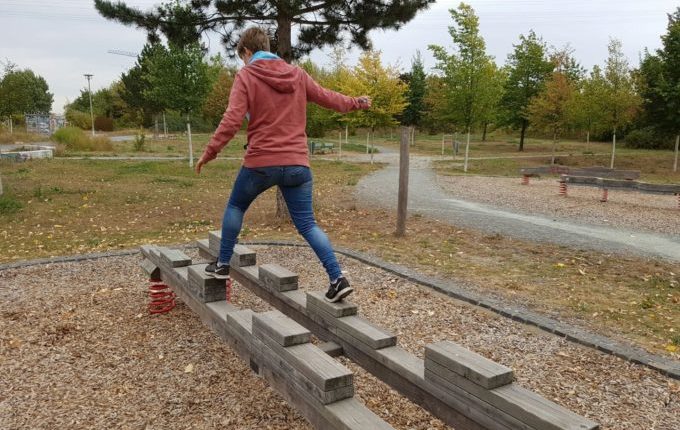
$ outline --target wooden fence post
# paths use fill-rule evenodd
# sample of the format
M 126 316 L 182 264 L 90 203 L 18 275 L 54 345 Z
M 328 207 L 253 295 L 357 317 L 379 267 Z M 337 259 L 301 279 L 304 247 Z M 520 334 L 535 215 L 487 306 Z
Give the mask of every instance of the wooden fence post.
M 399 170 L 399 185 L 398 194 L 397 217 L 397 224 L 396 235 L 402 238 L 405 234 L 407 212 L 408 190 L 409 162 L 409 138 L 410 132 L 408 127 L 401 127 L 400 157 Z

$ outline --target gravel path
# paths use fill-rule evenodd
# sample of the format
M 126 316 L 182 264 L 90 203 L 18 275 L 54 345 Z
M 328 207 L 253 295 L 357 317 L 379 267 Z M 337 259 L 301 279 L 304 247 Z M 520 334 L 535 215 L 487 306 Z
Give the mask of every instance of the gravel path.
M 625 210 L 629 216 L 620 215 L 618 211 L 622 204 L 612 202 L 602 205 L 584 204 L 585 208 L 580 207 L 580 203 L 588 197 L 589 191 L 584 188 L 571 187 L 574 195 L 585 196 L 580 199 L 568 198 L 561 203 L 569 209 L 556 216 L 553 207 L 555 198 L 540 197 L 550 192 L 545 184 L 543 188 L 538 184 L 519 189 L 519 177 L 514 184 L 487 178 L 463 178 L 467 182 L 457 182 L 452 187 L 453 178 L 438 180 L 430 165 L 431 157 L 412 156 L 410 161 L 409 184 L 409 212 L 421 214 L 451 224 L 538 242 L 547 242 L 607 252 L 633 253 L 639 255 L 659 257 L 680 261 L 680 228 L 678 212 L 670 209 L 674 199 L 667 196 L 665 208 L 649 207 L 640 203 Z M 357 198 L 363 204 L 396 209 L 398 182 L 398 155 L 392 151 L 376 155 L 376 161 L 388 163 L 387 167 L 364 178 L 357 184 Z M 654 200 L 656 206 L 662 205 L 658 197 L 644 196 L 639 202 Z M 609 226 L 603 220 L 616 219 L 622 220 Z M 612 192 L 612 199 L 618 201 L 621 192 Z M 635 212 L 638 218 L 648 218 L 636 223 Z M 632 201 L 641 195 L 626 197 Z M 644 210 L 644 217 L 639 215 Z
M 3 370 L 3 382 L 0 386 L 0 429 L 37 428 L 131 428 L 164 429 L 188 428 L 279 429 L 308 429 L 308 424 L 260 379 L 252 375 L 245 364 L 181 304 L 169 315 L 150 317 L 146 312 L 145 280 L 137 266 L 140 256 L 126 256 L 87 261 L 27 267 L 0 271 L 0 366 Z M 343 256 L 339 258 L 357 290 L 353 297 L 364 316 L 396 333 L 401 346 L 421 356 L 426 343 L 448 338 L 515 369 L 519 383 L 568 408 L 601 423 L 603 429 L 676 429 L 680 408 L 680 387 L 678 383 L 653 371 L 572 343 L 454 300 Z M 398 429 L 442 429 L 447 427 L 352 364 L 360 397 L 368 406 Z M 318 290 L 326 281 L 322 269 L 308 249 L 257 247 L 259 263 L 278 262 L 299 273 L 302 289 L 314 284 Z M 260 311 L 269 307 L 237 285 L 234 298 L 236 305 Z

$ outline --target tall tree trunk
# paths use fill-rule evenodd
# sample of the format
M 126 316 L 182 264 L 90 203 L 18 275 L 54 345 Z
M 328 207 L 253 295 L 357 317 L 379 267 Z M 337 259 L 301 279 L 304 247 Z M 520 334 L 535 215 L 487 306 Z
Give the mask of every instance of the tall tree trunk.
M 154 139 L 158 138 L 159 132 L 159 124 L 158 113 L 154 114 L 154 136 L 153 134 Z
M 468 169 L 469 149 L 470 143 L 471 129 L 472 128 L 468 127 L 467 134 L 464 163 L 464 172 L 466 173 Z
M 487 132 L 488 126 L 488 122 L 485 122 L 483 128 L 482 142 L 486 142 Z
M 523 120 L 522 124 L 520 142 L 519 146 L 519 150 L 521 153 L 524 149 L 524 142 L 526 130 L 528 125 L 528 121 L 527 120 Z
M 166 120 L 165 111 L 163 111 L 163 123 L 164 137 L 167 138 L 167 133 L 168 133 Z
M 291 40 L 291 20 L 287 17 L 283 16 L 279 16 L 277 20 L 277 28 L 276 32 L 277 46 L 277 55 L 289 64 L 293 60 Z M 276 196 L 276 212 L 275 216 L 278 221 L 290 221 L 290 219 L 285 201 L 280 188 L 277 187 Z

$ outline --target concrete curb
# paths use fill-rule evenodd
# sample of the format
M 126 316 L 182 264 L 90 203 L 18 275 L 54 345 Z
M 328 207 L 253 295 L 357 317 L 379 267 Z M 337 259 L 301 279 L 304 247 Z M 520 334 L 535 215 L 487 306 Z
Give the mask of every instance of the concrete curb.
M 575 343 L 598 350 L 604 353 L 615 356 L 627 361 L 645 366 L 674 379 L 680 380 L 680 362 L 658 355 L 650 353 L 641 348 L 584 330 L 578 327 L 541 315 L 521 306 L 509 306 L 497 299 L 485 297 L 460 287 L 454 281 L 422 275 L 415 271 L 383 260 L 368 254 L 346 248 L 336 247 L 336 252 L 374 267 L 379 268 L 409 281 L 431 288 L 448 296 L 489 310 L 503 316 L 525 324 L 531 325 Z M 139 249 L 124 250 L 32 260 L 0 265 L 0 272 L 4 270 L 27 267 L 35 265 L 73 262 L 120 256 L 134 255 L 140 253 Z M 291 241 L 247 241 L 243 245 L 281 246 L 310 248 L 306 243 Z M 181 244 L 168 247 L 184 249 L 196 249 L 196 244 Z

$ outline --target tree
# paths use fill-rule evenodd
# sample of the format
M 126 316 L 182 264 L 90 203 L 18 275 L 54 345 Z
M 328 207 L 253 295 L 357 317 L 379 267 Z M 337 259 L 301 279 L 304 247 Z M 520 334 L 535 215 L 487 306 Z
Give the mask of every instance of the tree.
M 341 73 L 341 78 L 336 84 L 342 93 L 355 96 L 367 95 L 372 98 L 371 109 L 355 111 L 346 115 L 353 124 L 366 127 L 370 130 L 367 139 L 367 152 L 371 136 L 375 128 L 392 126 L 398 123 L 395 117 L 402 113 L 407 104 L 405 96 L 408 87 L 399 77 L 399 72 L 395 67 L 383 66 L 380 57 L 380 51 L 364 51 L 360 57 L 357 66 L 349 73 Z
M 480 88 L 477 98 L 477 102 L 479 105 L 478 113 L 479 123 L 482 127 L 482 141 L 486 141 L 488 125 L 497 122 L 498 116 L 499 105 L 503 95 L 503 91 L 507 75 L 506 70 L 497 66 L 494 61 L 490 61 L 483 70 L 482 77 L 483 84 Z
M 0 85 L 0 115 L 9 118 L 10 122 L 10 130 L 12 127 L 12 115 L 28 113 L 50 113 L 53 101 L 53 94 L 49 92 L 49 88 L 47 83 L 44 78 L 36 74 L 29 69 L 20 70 L 13 64 L 8 62 L 5 66 Z
M 137 57 L 135 65 L 126 72 L 121 75 L 121 81 L 123 85 L 123 90 L 120 95 L 130 109 L 137 111 L 140 126 L 143 125 L 146 119 L 153 116 L 155 125 L 154 132 L 158 134 L 158 114 L 165 110 L 166 106 L 162 101 L 150 99 L 148 95 L 150 91 L 150 85 L 148 81 L 149 70 L 148 65 L 151 58 L 166 51 L 165 47 L 159 43 L 147 43 Z
M 197 42 L 182 46 L 170 43 L 167 50 L 158 50 L 147 61 L 148 74 L 146 78 L 149 85 L 144 95 L 159 105 L 165 105 L 172 109 L 178 110 L 186 117 L 189 142 L 189 165 L 193 167 L 193 150 L 191 130 L 191 113 L 199 110 L 210 87 L 208 65 L 204 61 L 203 49 Z
M 428 7 L 435 0 L 363 0 L 350 2 L 342 0 L 302 0 L 294 2 L 282 2 L 274 0 L 195 0 L 185 5 L 174 2 L 165 3 L 148 12 L 127 5 L 121 1 L 95 0 L 95 7 L 102 16 L 130 26 L 135 26 L 147 32 L 151 39 L 158 39 L 160 33 L 174 43 L 181 45 L 199 40 L 201 34 L 215 31 L 220 34 L 229 53 L 233 56 L 239 30 L 251 23 L 259 23 L 272 29 L 276 53 L 288 62 L 307 54 L 316 48 L 341 44 L 348 38 L 351 45 L 357 45 L 364 49 L 370 48 L 368 33 L 375 29 L 397 29 L 412 19 L 417 12 Z M 291 36 L 293 26 L 298 26 L 297 44 L 292 47 Z
M 603 119 L 603 105 L 606 89 L 605 81 L 600 67 L 595 65 L 588 78 L 582 80 L 581 85 L 575 89 L 572 97 L 569 103 L 568 110 L 570 114 L 572 125 L 578 129 L 586 131 L 586 142 L 589 143 L 592 133 L 599 133 L 604 130 Z
M 528 109 L 528 114 L 530 122 L 536 127 L 552 133 L 553 137 L 551 164 L 554 164 L 555 158 L 555 149 L 557 140 L 568 126 L 570 121 L 569 104 L 572 98 L 573 93 L 573 89 L 568 76 L 561 71 L 555 70 L 543 89 L 536 97 L 531 100 Z
M 508 62 L 509 75 L 504 87 L 504 94 L 501 100 L 501 104 L 504 109 L 504 119 L 507 124 L 521 129 L 519 151 L 523 151 L 525 134 L 530 123 L 528 115 L 528 107 L 531 101 L 542 89 L 545 82 L 549 77 L 554 67 L 553 63 L 546 58 L 546 47 L 544 42 L 531 30 L 527 36 L 520 35 L 520 43 L 514 46 L 514 51 L 508 57 Z
M 491 81 L 483 79 L 488 76 L 492 58 L 486 54 L 486 48 L 484 40 L 479 33 L 479 20 L 472 7 L 462 2 L 458 8 L 449 11 L 454 21 L 454 25 L 449 27 L 449 31 L 457 51 L 449 55 L 443 47 L 431 44 L 429 48 L 437 61 L 436 69 L 444 75 L 446 83 L 449 87 L 449 93 L 452 97 L 454 122 L 462 126 L 467 133 L 466 155 L 464 167 L 464 171 L 467 171 L 467 156 L 469 148 L 471 129 L 480 122 L 482 105 L 478 96 L 483 90 L 481 89 Z
M 203 104 L 202 109 L 202 116 L 215 126 L 217 126 L 223 116 L 229 101 L 229 96 L 236 72 L 235 68 L 222 67 L 218 74 L 216 79 Z
M 424 109 L 424 101 L 426 89 L 426 76 L 420 52 L 418 51 L 412 61 L 411 71 L 409 75 L 407 95 L 406 97 L 408 104 L 402 115 L 402 123 L 411 126 L 420 126 Z
M 622 45 L 620 41 L 616 39 L 611 39 L 608 47 L 609 55 L 607 60 L 604 74 L 605 86 L 604 121 L 613 132 L 612 151 L 610 168 L 614 168 L 617 132 L 632 122 L 637 112 L 641 101 L 635 90 L 631 73 L 627 60 L 622 50 Z
M 640 80 L 640 91 L 643 101 L 646 121 L 662 134 L 676 135 L 675 144 L 675 151 L 674 172 L 678 167 L 678 156 L 680 141 L 680 7 L 673 14 L 669 14 L 666 34 L 662 36 L 662 48 L 654 55 L 647 52 L 642 61 L 638 73 Z

